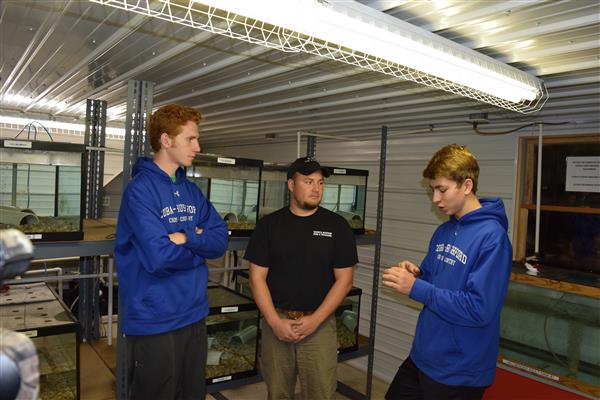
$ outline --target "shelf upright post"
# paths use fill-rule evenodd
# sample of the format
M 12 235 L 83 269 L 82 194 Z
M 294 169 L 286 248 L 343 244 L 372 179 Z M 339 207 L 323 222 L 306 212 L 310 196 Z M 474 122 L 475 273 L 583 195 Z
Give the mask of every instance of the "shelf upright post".
M 316 147 L 317 137 L 312 135 L 307 135 L 307 147 L 306 156 L 310 158 L 314 158 L 316 155 Z
M 129 80 L 128 85 L 128 95 L 126 117 L 126 127 L 125 136 L 122 179 L 123 183 L 122 193 L 124 193 L 125 188 L 130 181 L 134 164 L 139 156 L 150 154 L 150 146 L 146 134 L 147 125 L 152 109 L 152 100 L 154 83 L 146 81 Z M 121 325 L 118 321 L 117 344 L 116 373 L 116 399 L 126 399 L 128 392 L 126 374 L 127 369 L 126 360 L 126 339 L 121 330 Z M 118 319 L 122 315 L 120 301 L 118 307 Z
M 388 128 L 384 124 L 381 131 L 381 144 L 378 189 L 378 195 L 376 227 L 376 231 L 378 236 L 376 241 L 373 268 L 373 275 L 372 292 L 370 322 L 369 343 L 369 349 L 367 373 L 366 397 L 371 400 L 373 374 L 373 370 L 375 343 L 375 339 L 379 284 L 379 276 L 382 241 L 382 233 L 384 202 L 385 172 L 387 144 L 387 132 Z
M 83 164 L 84 176 L 82 199 L 84 203 L 84 219 L 96 219 L 101 216 L 104 163 L 104 153 L 106 129 L 106 119 L 107 101 L 87 99 L 84 141 L 86 148 Z M 79 286 L 78 318 L 80 322 L 82 340 L 88 342 L 98 339 L 100 335 L 99 284 L 98 278 L 82 279 Z M 100 256 L 80 257 L 80 275 L 98 274 L 100 267 Z M 58 285 L 64 284 L 61 280 Z
M 152 110 L 153 82 L 130 80 L 128 83 L 128 95 L 126 117 L 126 123 L 123 164 L 123 191 L 131 179 L 132 171 L 134 164 L 139 156 L 148 156 L 150 153 L 150 146 L 146 136 L 147 124 Z

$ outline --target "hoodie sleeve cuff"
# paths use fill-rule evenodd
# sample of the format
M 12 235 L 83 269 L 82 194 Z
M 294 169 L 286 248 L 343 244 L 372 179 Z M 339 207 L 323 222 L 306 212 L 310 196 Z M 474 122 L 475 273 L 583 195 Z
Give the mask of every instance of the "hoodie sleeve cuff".
M 187 229 L 183 232 L 185 232 L 187 238 L 186 239 L 186 243 L 183 244 L 184 247 L 188 249 L 192 250 L 198 246 L 199 236 L 201 236 L 196 234 L 195 229 Z
M 416 279 L 410 292 L 409 295 L 410 298 L 421 303 L 425 305 L 429 305 L 434 287 L 430 283 L 425 281 L 422 279 Z

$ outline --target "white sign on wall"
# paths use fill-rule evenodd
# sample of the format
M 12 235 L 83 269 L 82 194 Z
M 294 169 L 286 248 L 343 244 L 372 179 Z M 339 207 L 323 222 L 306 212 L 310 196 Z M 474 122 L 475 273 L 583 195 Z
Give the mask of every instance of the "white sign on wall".
M 575 192 L 593 192 L 600 193 L 600 156 L 598 157 L 566 157 L 566 179 L 565 190 Z

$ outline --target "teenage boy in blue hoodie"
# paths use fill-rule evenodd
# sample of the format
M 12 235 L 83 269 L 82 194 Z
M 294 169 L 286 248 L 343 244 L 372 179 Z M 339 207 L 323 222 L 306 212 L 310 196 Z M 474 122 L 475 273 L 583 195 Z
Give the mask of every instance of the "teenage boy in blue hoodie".
M 205 368 L 207 356 L 207 344 L 205 318 L 208 314 L 206 259 L 219 257 L 227 250 L 228 232 L 223 220 L 195 184 L 187 180 L 184 168 L 189 166 L 200 149 L 198 125 L 202 117 L 200 113 L 192 108 L 175 105 L 166 105 L 157 110 L 150 118 L 148 130 L 150 144 L 154 152 L 154 158 L 140 157 L 134 167 L 132 180 L 124 191 L 118 218 L 115 252 L 119 282 L 121 309 L 120 321 L 122 331 L 126 336 L 126 347 L 128 390 L 127 397 L 131 399 L 205 399 Z
M 400 367 L 386 394 L 386 400 L 409 399 L 441 400 L 448 399 L 464 400 L 481 399 L 486 388 L 493 382 L 499 343 L 500 313 L 508 286 L 511 268 L 512 248 L 507 235 L 507 219 L 501 199 L 478 199 L 476 195 L 479 170 L 477 160 L 466 147 L 454 144 L 443 147 L 432 158 L 423 173 L 432 191 L 433 201 L 440 211 L 449 216 L 449 220 L 437 228 L 430 242 L 428 252 L 420 266 L 405 260 L 383 272 L 383 284 L 423 304 L 410 354 Z

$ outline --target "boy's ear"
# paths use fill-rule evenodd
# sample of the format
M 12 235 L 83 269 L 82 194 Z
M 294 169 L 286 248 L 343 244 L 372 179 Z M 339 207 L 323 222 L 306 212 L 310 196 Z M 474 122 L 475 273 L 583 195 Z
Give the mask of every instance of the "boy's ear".
M 172 143 L 171 139 L 167 133 L 165 132 L 163 132 L 160 137 L 160 142 L 163 148 L 167 148 L 171 147 Z
M 464 189 L 463 189 L 466 195 L 472 193 L 473 186 L 473 182 L 471 178 L 466 178 L 462 185 Z

